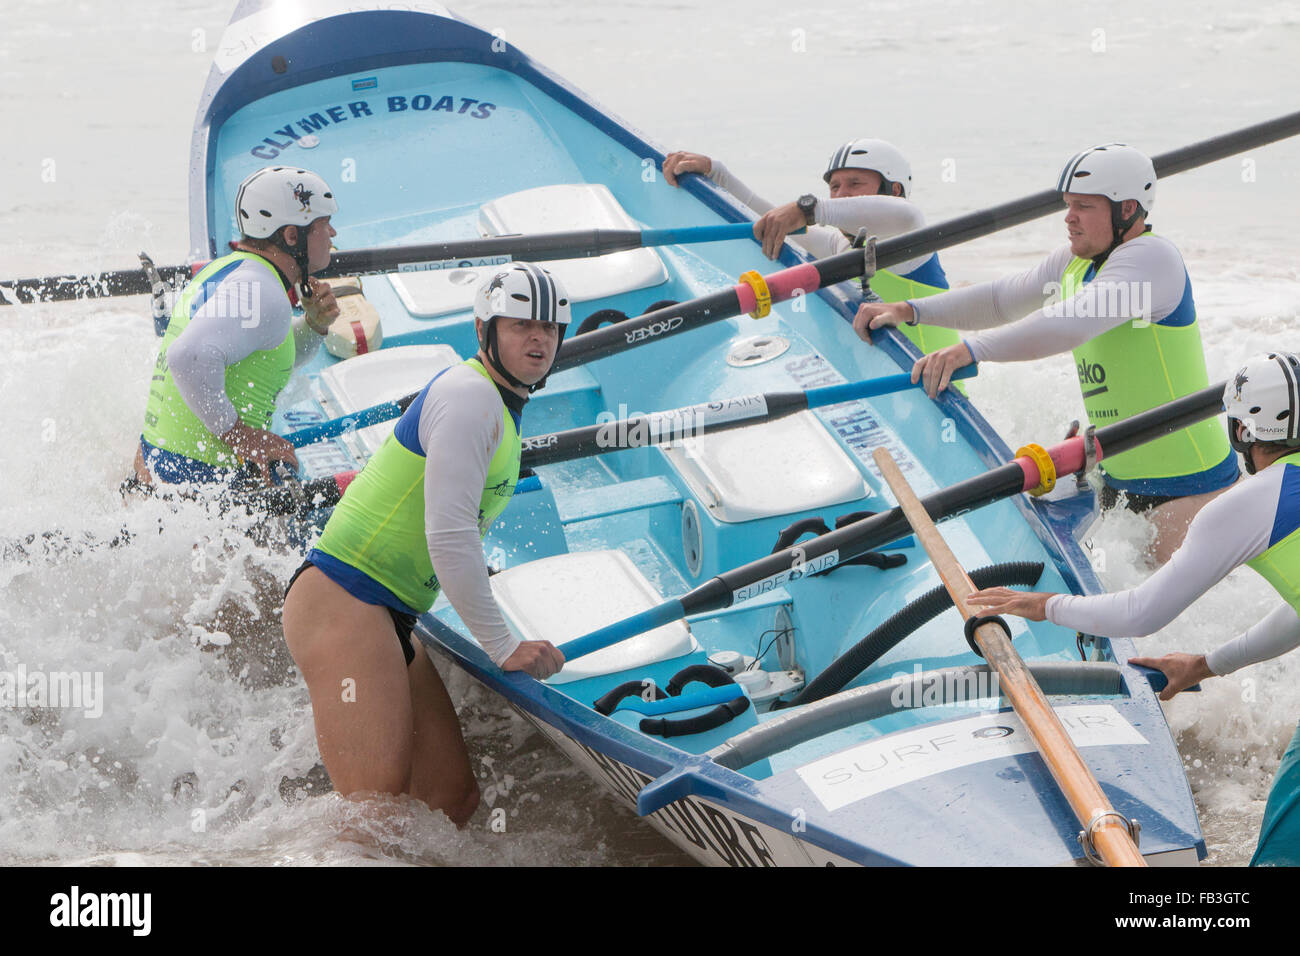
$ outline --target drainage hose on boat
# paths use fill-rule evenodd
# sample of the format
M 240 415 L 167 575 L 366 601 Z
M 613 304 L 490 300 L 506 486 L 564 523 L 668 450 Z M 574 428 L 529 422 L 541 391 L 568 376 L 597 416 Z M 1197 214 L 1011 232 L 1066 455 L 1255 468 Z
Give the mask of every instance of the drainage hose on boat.
M 810 703 L 839 691 L 909 635 L 954 604 L 944 585 L 939 585 L 906 606 L 880 625 L 848 651 L 838 658 L 788 702 L 774 701 L 773 709 Z M 1043 562 L 1009 562 L 979 568 L 969 575 L 977 588 L 1017 585 L 1031 586 L 1038 581 L 1044 569 Z

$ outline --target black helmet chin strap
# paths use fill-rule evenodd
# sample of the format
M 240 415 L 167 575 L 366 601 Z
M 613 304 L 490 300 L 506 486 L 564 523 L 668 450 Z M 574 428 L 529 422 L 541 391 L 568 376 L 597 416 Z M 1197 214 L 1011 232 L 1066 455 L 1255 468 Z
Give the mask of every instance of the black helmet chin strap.
M 1109 247 L 1101 254 L 1092 258 L 1094 269 L 1099 270 L 1111 254 L 1124 241 L 1124 237 L 1134 224 L 1145 212 L 1140 203 L 1135 203 L 1135 209 L 1133 214 L 1126 218 L 1122 216 L 1122 209 L 1123 201 L 1112 201 L 1110 203 L 1112 234 L 1112 241 Z M 1148 225 L 1145 231 L 1150 231 L 1152 227 Z
M 285 241 L 283 229 L 277 232 L 274 242 L 294 260 L 300 274 L 299 283 L 300 298 L 305 302 L 313 297 L 309 283 L 308 260 L 308 234 L 309 226 L 297 226 L 298 241 L 292 246 Z

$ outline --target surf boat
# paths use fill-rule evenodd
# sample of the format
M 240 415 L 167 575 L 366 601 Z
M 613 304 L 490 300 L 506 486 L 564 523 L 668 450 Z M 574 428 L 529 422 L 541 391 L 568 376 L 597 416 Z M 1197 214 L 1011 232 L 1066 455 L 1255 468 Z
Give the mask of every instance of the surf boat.
M 1081 828 L 1016 716 L 966 639 L 956 610 L 933 605 L 938 575 L 904 531 L 872 563 L 808 562 L 730 590 L 719 603 L 572 661 L 547 683 L 503 672 L 490 662 L 444 599 L 419 621 L 418 635 L 428 648 L 499 694 L 610 793 L 701 863 L 724 865 L 1067 865 L 1085 860 Z M 484 541 L 495 594 L 518 635 L 559 645 L 702 588 L 803 536 L 895 505 L 868 452 L 885 446 L 922 496 L 1010 461 L 1011 452 L 968 399 L 950 389 L 938 402 L 913 389 L 848 400 L 717 433 L 699 434 L 677 415 L 673 441 L 545 464 L 541 455 L 566 430 L 667 408 L 725 410 L 909 370 L 916 351 L 897 333 L 865 347 L 850 330 L 857 286 L 845 283 L 670 337 L 641 328 L 619 349 L 557 371 L 529 403 L 522 423 L 540 488 L 518 494 Z M 198 110 L 191 151 L 191 230 L 195 258 L 215 258 L 237 236 L 231 201 L 242 178 L 268 163 L 319 170 L 337 190 L 339 248 L 398 247 L 485 236 L 722 225 L 750 220 L 751 213 L 698 176 L 676 190 L 657 180 L 662 148 L 511 45 L 434 4 L 241 2 L 226 30 Z M 1133 645 L 1012 618 L 1010 633 L 1117 813 L 1140 824 L 1140 850 L 1150 863 L 1194 863 L 1207 853 L 1180 758 L 1149 680 L 1125 663 Z M 508 257 L 488 255 L 395 270 L 357 282 L 361 330 L 334 355 L 323 352 L 281 395 L 275 428 L 285 434 L 419 390 L 437 371 L 475 353 L 471 292 Z M 1056 499 L 1017 495 L 947 520 L 945 538 L 978 580 L 1089 594 L 1101 587 L 1075 536 L 1092 512 L 1092 495 L 1071 482 Z M 547 262 L 569 289 L 575 316 L 663 314 L 671 325 L 672 306 L 731 287 L 764 260 L 750 237 L 702 244 L 669 244 Z M 390 420 L 299 449 L 304 479 L 318 480 L 359 468 L 393 429 Z M 785 265 L 806 261 L 787 246 Z

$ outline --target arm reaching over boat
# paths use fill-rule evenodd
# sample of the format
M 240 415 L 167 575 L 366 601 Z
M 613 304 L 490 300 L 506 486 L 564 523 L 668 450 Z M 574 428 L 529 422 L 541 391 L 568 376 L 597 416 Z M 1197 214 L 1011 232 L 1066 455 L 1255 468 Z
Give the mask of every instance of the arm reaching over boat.
M 912 199 L 912 174 L 909 162 L 895 146 L 883 140 L 862 138 L 847 142 L 834 151 L 822 176 L 829 189 L 830 199 L 819 199 L 809 193 L 779 207 L 757 195 L 715 158 L 682 151 L 668 154 L 663 163 L 665 178 L 674 187 L 680 174 L 690 172 L 702 174 L 759 214 L 753 232 L 768 259 L 777 259 L 787 238 L 816 259 L 844 252 L 861 229 L 882 240 L 924 227 L 926 218 Z M 880 270 L 871 278 L 869 299 L 887 302 L 924 298 L 947 290 L 949 283 L 936 253 L 930 253 Z M 913 322 L 901 331 L 925 354 L 956 343 L 959 337 L 953 330 Z M 843 288 L 858 293 L 858 283 L 844 283 Z M 802 235 L 790 235 L 800 229 L 807 229 Z
M 504 667 L 520 643 L 509 629 L 492 594 L 480 543 L 481 499 L 488 484 L 489 468 L 505 437 L 497 390 L 489 378 L 466 365 L 447 370 L 425 394 L 418 420 L 419 445 L 426 450 L 424 490 L 426 540 L 437 583 L 481 647 L 496 664 Z M 508 498 L 513 491 L 513 482 L 491 491 Z
M 518 261 L 488 277 L 474 294 L 475 322 L 480 348 L 475 357 L 435 375 L 406 410 L 387 439 L 348 488 L 286 594 L 283 617 L 286 642 L 309 687 L 321 754 L 336 790 L 345 795 L 361 792 L 409 793 L 464 826 L 478 804 L 478 791 L 453 706 L 431 662 L 411 641 L 417 616 L 429 611 L 442 593 L 494 664 L 544 680 L 562 669 L 564 655 L 548 641 L 520 641 L 512 635 L 491 591 L 481 541 L 509 503 L 520 473 L 520 421 L 529 393 L 545 384 L 570 317 L 570 304 L 562 287 L 545 269 Z M 339 688 L 351 682 L 356 694 L 340 703 Z
M 1287 653 L 1300 645 L 1300 456 L 1300 356 L 1276 351 L 1249 361 L 1225 387 L 1224 400 L 1232 446 L 1243 455 L 1249 474 L 1256 475 L 1209 502 L 1191 522 L 1184 543 L 1162 568 L 1136 588 L 1104 595 L 1024 594 L 1000 587 L 974 593 L 968 602 L 991 613 L 1016 613 L 1037 621 L 1046 618 L 1069 629 L 1104 636 L 1142 636 L 1163 628 L 1232 570 L 1245 564 L 1265 578 L 1285 601 L 1242 635 L 1204 655 L 1173 653 L 1159 658 L 1133 657 L 1129 662 L 1162 670 L 1170 680 L 1160 698 L 1166 701 L 1198 681 Z M 1300 773 L 1300 733 L 1299 729 L 1275 781 L 1257 854 L 1260 859 L 1273 828 L 1266 822 L 1296 802 L 1292 777 Z
M 1154 201 L 1156 177 L 1151 160 L 1130 146 L 1109 144 L 1082 151 L 1069 161 L 1056 183 L 1068 208 L 1064 220 L 1069 242 L 1030 270 L 970 288 L 903 303 L 861 305 L 853 325 L 859 336 L 869 342 L 871 329 L 922 321 L 973 333 L 963 341 L 923 356 L 913 367 L 913 381 L 922 381 L 932 398 L 947 385 L 954 370 L 976 361 L 1025 361 L 1072 350 L 1086 412 L 1093 425 L 1111 424 L 1207 386 L 1208 378 L 1191 282 L 1179 252 L 1168 240 L 1152 234 L 1146 220 Z M 1106 510 L 1122 504 L 1135 512 L 1149 511 L 1157 530 L 1155 560 L 1165 562 L 1182 541 L 1190 520 L 1203 505 L 1236 481 L 1240 471 L 1221 430 L 1209 419 L 1103 463 L 1101 503 Z

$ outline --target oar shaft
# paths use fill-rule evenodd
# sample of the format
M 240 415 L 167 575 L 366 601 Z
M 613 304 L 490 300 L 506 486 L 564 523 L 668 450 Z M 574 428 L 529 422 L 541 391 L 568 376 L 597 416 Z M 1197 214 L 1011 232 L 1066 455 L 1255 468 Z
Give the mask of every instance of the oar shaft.
M 421 271 L 500 264 L 519 259 L 540 261 L 601 256 L 642 247 L 729 240 L 752 236 L 752 222 L 741 222 L 703 226 L 645 230 L 591 229 L 528 236 L 516 235 L 454 240 L 409 246 L 371 248 L 334 252 L 329 267 L 315 274 L 320 278 L 408 271 Z M 0 284 L 0 304 L 10 304 L 3 293 L 7 288 L 17 301 L 25 303 L 150 293 L 153 284 L 142 268 L 81 276 L 68 275 L 14 280 Z M 160 267 L 159 274 L 171 284 L 188 280 L 191 270 L 187 266 Z
M 332 438 L 350 431 L 366 427 L 399 417 L 415 396 L 409 396 L 402 400 L 383 403 L 361 410 L 352 415 L 296 430 L 285 436 L 292 446 L 297 448 Z
M 1146 864 L 1087 765 L 1083 761 L 1065 729 L 1005 632 L 995 624 L 985 624 L 975 630 L 975 639 L 986 660 L 998 673 L 1000 690 L 1023 721 L 1063 794 L 1104 860 L 1111 866 L 1142 866 Z M 972 616 L 967 601 L 975 588 L 886 448 L 878 448 L 873 454 L 874 461 L 892 491 L 964 620 Z
M 523 438 L 522 466 L 532 468 L 617 451 L 684 440 L 759 423 L 775 421 L 798 412 L 891 393 L 921 385 L 913 382 L 908 372 L 865 380 L 815 388 L 802 392 L 778 392 L 723 399 L 675 409 L 601 422 L 596 425 Z M 954 372 L 953 379 L 967 379 L 977 374 L 977 366 L 969 365 Z

